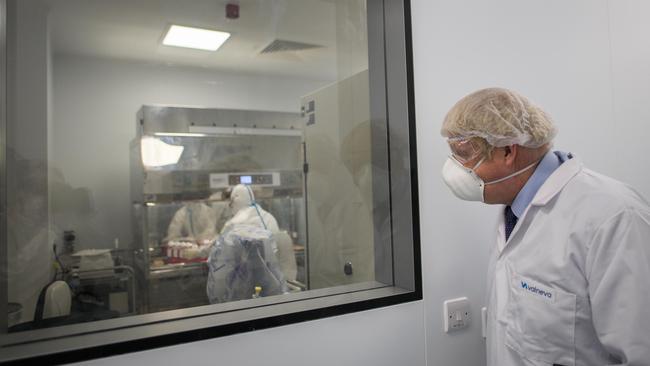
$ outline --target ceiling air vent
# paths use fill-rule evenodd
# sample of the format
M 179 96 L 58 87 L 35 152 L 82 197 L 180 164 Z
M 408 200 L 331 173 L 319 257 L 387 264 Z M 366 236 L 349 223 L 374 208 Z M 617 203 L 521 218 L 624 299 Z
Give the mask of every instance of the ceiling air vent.
M 260 53 L 263 54 L 290 51 L 300 51 L 310 49 L 319 48 L 324 47 L 320 45 L 298 42 L 276 39 L 266 46 Z

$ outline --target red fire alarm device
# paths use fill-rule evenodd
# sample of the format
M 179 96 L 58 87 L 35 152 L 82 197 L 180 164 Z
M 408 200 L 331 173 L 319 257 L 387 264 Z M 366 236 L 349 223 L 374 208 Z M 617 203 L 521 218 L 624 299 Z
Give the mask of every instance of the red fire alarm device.
M 229 19 L 238 19 L 239 17 L 239 5 L 237 4 L 230 3 L 226 5 L 226 17 Z

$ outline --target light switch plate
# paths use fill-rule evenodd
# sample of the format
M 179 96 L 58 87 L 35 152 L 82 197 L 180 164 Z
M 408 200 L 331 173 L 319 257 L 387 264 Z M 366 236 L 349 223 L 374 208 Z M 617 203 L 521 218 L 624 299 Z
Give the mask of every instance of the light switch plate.
M 443 305 L 444 313 L 444 331 L 447 333 L 465 328 L 469 325 L 471 318 L 469 303 L 467 297 L 463 297 L 459 298 L 444 301 Z

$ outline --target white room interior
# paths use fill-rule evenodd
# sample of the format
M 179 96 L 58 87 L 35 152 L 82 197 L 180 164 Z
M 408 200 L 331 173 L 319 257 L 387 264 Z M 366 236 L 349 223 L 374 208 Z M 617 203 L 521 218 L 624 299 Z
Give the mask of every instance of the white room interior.
M 237 21 L 226 19 L 220 2 L 208 0 L 184 4 L 172 1 L 152 1 L 126 2 L 120 6 L 100 1 L 52 1 L 47 4 L 48 34 L 51 57 L 51 112 L 48 151 L 49 170 L 58 184 L 83 191 L 88 198 L 88 207 L 82 216 L 77 209 L 54 214 L 53 226 L 59 231 L 75 229 L 78 248 L 111 248 L 117 240 L 123 247 L 132 241 L 129 187 L 129 144 L 136 134 L 136 114 L 142 105 L 174 105 L 178 106 L 288 112 L 300 112 L 300 97 L 368 67 L 364 47 L 352 47 L 363 40 L 346 41 L 335 31 L 336 7 L 333 3 L 318 1 L 292 1 L 277 6 L 244 0 L 239 4 L 246 15 Z M 236 35 L 220 49 L 218 58 L 207 52 L 164 46 L 159 42 L 170 23 L 208 27 L 212 24 L 226 24 L 226 30 Z M 277 39 L 287 39 L 319 46 L 299 53 L 262 53 L 263 49 Z
M 514 0 L 411 0 L 411 9 L 422 258 L 424 300 L 341 316 L 84 362 L 93 365 L 141 364 L 336 365 L 387 365 L 472 366 L 485 364 L 484 340 L 481 335 L 480 310 L 484 303 L 488 246 L 492 241 L 498 208 L 458 201 L 443 184 L 439 173 L 449 150 L 438 132 L 446 111 L 462 96 L 482 87 L 497 86 L 515 89 L 547 109 L 559 127 L 555 149 L 572 152 L 583 160 L 588 167 L 628 183 L 650 198 L 650 177 L 645 156 L 650 133 L 650 2 L 639 0 L 518 1 Z M 48 145 L 49 159 L 72 188 L 93 187 L 92 204 L 103 207 L 101 212 L 86 218 L 106 246 L 112 245 L 116 231 L 121 242 L 128 241 L 130 218 L 121 199 L 130 199 L 121 181 L 128 180 L 128 144 L 135 134 L 135 115 L 141 104 L 167 104 L 299 112 L 299 96 L 358 71 L 364 67 L 346 59 L 337 70 L 329 67 L 337 62 L 291 70 L 291 77 L 287 77 L 288 64 L 279 59 L 272 74 L 260 75 L 254 60 L 229 69 L 227 64 L 212 64 L 198 55 L 188 60 L 171 51 L 119 48 L 119 40 L 136 32 L 146 34 L 161 21 L 147 18 L 147 1 L 138 12 L 123 15 L 124 24 L 103 24 L 108 14 L 92 12 L 78 24 L 85 26 L 86 38 L 66 26 L 52 32 L 51 101 L 39 100 L 49 106 L 49 123 L 55 126 Z M 442 331 L 442 302 L 460 296 L 469 297 L 473 320 L 468 328 L 448 335 Z M 295 28 L 313 30 L 313 34 L 305 34 L 304 42 L 333 45 L 337 37 L 316 26 L 268 21 L 267 17 L 281 19 L 283 14 L 261 13 L 249 21 L 272 25 L 276 28 L 257 30 L 281 37 Z M 251 36 L 252 43 L 239 45 L 236 51 L 256 54 L 273 39 Z M 98 174 L 78 175 L 80 163 L 106 161 L 96 168 Z M 57 24 L 72 24 L 63 6 L 55 16 Z M 334 18 L 329 1 L 322 1 L 321 16 Z M 115 27 L 115 39 L 100 39 L 106 28 Z M 97 105 L 76 103 L 91 92 Z M 181 1 L 166 11 L 183 15 Z M 82 7 L 83 0 L 68 1 L 69 7 Z M 85 157 L 76 155 L 80 148 L 89 152 Z M 347 51 L 358 50 L 351 39 Z M 284 11 L 301 11 L 288 6 Z M 78 145 L 67 145 L 73 139 Z
M 451 366 L 482 365 L 486 361 L 479 322 L 473 321 L 469 328 L 453 335 L 442 332 L 442 302 L 446 299 L 467 295 L 476 319 L 484 300 L 487 246 L 492 235 L 498 208 L 460 202 L 451 195 L 441 181 L 439 172 L 448 150 L 439 134 L 439 126 L 446 112 L 457 99 L 476 89 L 489 86 L 503 86 L 518 90 L 545 108 L 553 116 L 560 130 L 554 147 L 577 154 L 588 167 L 631 184 L 646 197 L 650 197 L 650 177 L 646 168 L 644 143 L 650 136 L 648 124 L 650 117 L 650 27 L 646 20 L 650 12 L 650 4 L 641 0 L 600 0 L 525 2 L 510 0 L 490 1 L 437 1 L 413 0 L 411 4 L 420 191 L 422 255 L 425 300 L 420 302 L 212 340 L 98 360 L 92 364 L 155 362 L 165 359 L 187 360 L 182 354 L 190 351 L 196 357 L 190 364 L 203 364 L 208 360 L 253 365 L 263 362 L 293 365 L 420 365 Z M 286 358 L 290 345 L 295 346 L 300 357 Z M 260 351 L 250 353 L 251 343 Z

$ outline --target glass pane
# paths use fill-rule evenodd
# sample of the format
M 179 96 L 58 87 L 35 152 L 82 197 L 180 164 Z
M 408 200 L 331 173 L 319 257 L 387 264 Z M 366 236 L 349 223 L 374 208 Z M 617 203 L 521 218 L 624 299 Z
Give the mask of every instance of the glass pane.
M 388 155 L 385 116 L 369 117 L 373 101 L 385 99 L 383 88 L 370 89 L 369 71 L 382 66 L 368 58 L 367 6 L 364 0 L 243 0 L 232 2 L 209 0 L 11 0 L 7 2 L 8 106 L 7 137 L 7 261 L 8 325 L 11 332 L 128 317 L 203 306 L 206 312 L 219 312 L 222 304 L 239 301 L 248 308 L 273 295 L 280 301 L 293 293 L 332 289 L 334 293 L 392 285 Z

